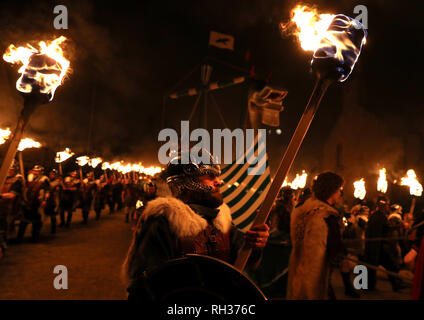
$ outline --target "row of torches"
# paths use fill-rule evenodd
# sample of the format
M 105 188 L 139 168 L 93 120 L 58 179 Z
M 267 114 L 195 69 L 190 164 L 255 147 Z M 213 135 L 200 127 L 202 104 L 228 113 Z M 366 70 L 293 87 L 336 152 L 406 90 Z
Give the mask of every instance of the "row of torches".
M 403 186 L 408 186 L 410 190 L 410 195 L 418 197 L 422 196 L 423 191 L 423 187 L 417 179 L 416 173 L 413 169 L 409 169 L 406 174 L 406 176 L 401 178 L 400 185 Z M 365 182 L 364 177 L 359 180 L 354 182 L 355 191 L 354 193 L 354 197 L 361 200 L 365 198 L 366 193 Z M 387 193 L 388 184 L 386 176 L 386 169 L 384 168 L 379 170 L 379 177 L 377 183 L 377 191 L 383 193 Z M 396 179 L 393 183 L 397 183 Z
M 401 178 L 400 185 L 409 187 L 411 195 L 418 197 L 422 196 L 423 191 L 423 187 L 417 179 L 416 173 L 413 169 L 407 170 L 406 176 Z M 308 174 L 303 170 L 301 174 L 297 173 L 295 178 L 290 182 L 287 177 L 286 177 L 282 187 L 286 187 L 287 186 L 295 190 L 299 189 L 303 189 L 306 185 Z M 353 183 L 354 187 L 354 197 L 361 200 L 365 199 L 366 193 L 365 180 L 362 178 Z M 377 183 L 377 191 L 383 193 L 387 193 L 388 184 L 386 176 L 386 169 L 384 168 L 379 170 L 379 177 Z M 397 183 L 396 179 L 393 183 Z
M 102 170 L 114 170 L 120 173 L 125 174 L 129 173 L 134 172 L 151 176 L 161 172 L 163 168 L 155 166 L 145 167 L 140 163 L 126 163 L 123 161 L 117 161 L 112 163 L 108 162 L 104 162 L 101 157 L 95 157 L 81 156 L 76 159 L 76 163 L 81 167 L 88 165 L 93 168 L 95 168 L 100 164 L 102 164 Z M 25 138 L 20 141 L 18 148 L 18 151 L 22 152 L 26 149 L 33 148 L 40 148 L 42 144 L 30 138 Z M 75 155 L 68 147 L 63 151 L 57 152 L 56 155 L 55 161 L 60 164 Z M 10 137 L 11 133 L 10 129 L 0 129 L 0 144 L 3 144 Z
M 117 161 L 112 163 L 104 161 L 101 157 L 95 157 L 81 156 L 76 159 L 76 163 L 81 167 L 88 165 L 93 168 L 96 168 L 100 163 L 102 170 L 114 170 L 122 174 L 136 173 L 148 175 L 153 176 L 161 172 L 163 168 L 156 166 L 144 167 L 141 162 L 137 163 L 126 163 L 123 161 Z M 55 161 L 60 164 L 72 157 L 74 154 L 68 147 L 63 151 L 57 152 Z

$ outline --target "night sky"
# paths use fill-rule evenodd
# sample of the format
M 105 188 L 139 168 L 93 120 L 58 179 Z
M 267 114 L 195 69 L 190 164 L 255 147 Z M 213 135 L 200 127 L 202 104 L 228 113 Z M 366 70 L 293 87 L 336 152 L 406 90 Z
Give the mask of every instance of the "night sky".
M 71 62 L 71 71 L 62 86 L 58 88 L 53 102 L 39 108 L 32 118 L 26 132 L 55 150 L 69 146 L 79 153 L 90 152 L 108 159 L 141 160 L 146 164 L 157 164 L 158 132 L 164 127 L 179 127 L 179 120 L 187 120 L 196 97 L 186 97 L 175 101 L 167 100 L 164 119 L 162 115 L 164 94 L 200 85 L 200 64 L 207 60 L 213 67 L 211 81 L 225 80 L 244 75 L 253 67 L 258 79 L 269 79 L 269 85 L 289 91 L 284 103 L 285 109 L 280 116 L 281 135 L 276 135 L 274 128 L 268 138 L 268 148 L 272 167 L 277 164 L 302 113 L 313 86 L 314 78 L 309 69 L 311 53 L 303 52 L 294 38 L 282 37 L 278 23 L 289 20 L 290 10 L 298 1 L 265 0 L 251 1 L 156 1 L 116 1 L 1 1 L 0 8 L 1 52 L 10 44 L 21 45 L 29 41 L 51 39 L 62 34 L 69 38 L 65 51 Z M 363 107 L 387 122 L 395 124 L 394 130 L 408 134 L 420 127 L 422 116 L 421 82 L 423 44 L 421 14 L 417 1 L 402 1 L 401 5 L 379 0 L 359 2 L 369 8 L 369 34 L 367 42 L 352 77 L 359 77 L 360 89 L 359 100 Z M 345 83 L 331 87 L 324 99 L 299 154 L 298 165 L 305 159 L 322 151 L 322 146 L 340 112 L 340 103 L 343 90 L 349 90 L 350 79 Z M 0 71 L 0 127 L 14 127 L 23 100 L 14 89 L 17 68 L 2 61 Z M 247 84 L 215 91 L 213 95 L 231 130 L 240 127 L 241 108 L 246 108 Z M 341 13 L 354 16 L 353 9 L 357 1 L 313 1 L 322 12 Z M 208 47 L 209 33 L 212 30 L 235 36 L 235 52 Z M 53 26 L 53 7 L 58 4 L 66 4 L 69 14 L 69 30 L 55 30 Z M 223 128 L 214 106 L 209 101 L 208 116 L 208 128 Z

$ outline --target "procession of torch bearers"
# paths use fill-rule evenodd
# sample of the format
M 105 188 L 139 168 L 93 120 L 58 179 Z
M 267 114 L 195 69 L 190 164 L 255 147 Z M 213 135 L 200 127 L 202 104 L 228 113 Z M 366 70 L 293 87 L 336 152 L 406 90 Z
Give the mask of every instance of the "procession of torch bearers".
M 134 164 L 121 161 L 110 164 L 99 157 L 78 156 L 75 161 L 79 168 L 79 176 L 75 170 L 65 173 L 63 165 L 76 155 L 68 148 L 56 153 L 55 161 L 58 165 L 59 173 L 54 167 L 47 173 L 42 165 L 35 165 L 26 175 L 23 154 L 27 149 L 42 147 L 41 143 L 29 138 L 22 138 L 25 127 L 35 109 L 42 105 L 52 101 L 56 90 L 66 77 L 71 64 L 64 54 L 62 46 L 67 39 L 63 35 L 51 41 L 40 41 L 37 48 L 30 44 L 19 47 L 11 44 L 3 55 L 3 59 L 7 62 L 21 65 L 18 71 L 20 76 L 16 83 L 16 88 L 24 98 L 24 105 L 14 133 L 9 128 L 0 130 L 0 144 L 8 143 L 6 152 L 0 170 L 1 207 L 0 222 L 0 257 L 6 249 L 8 241 L 22 242 L 26 233 L 27 225 L 31 224 L 31 241 L 38 241 L 43 223 L 42 213 L 50 219 L 51 233 L 56 233 L 56 215 L 60 216 L 60 226 L 70 228 L 73 215 L 77 208 L 81 209 L 84 224 L 88 223 L 89 213 L 93 208 L 96 213 L 96 221 L 107 203 L 110 213 L 123 209 L 125 203 L 127 212 L 126 221 L 128 222 L 135 210 L 137 201 L 146 202 L 154 197 L 156 191 L 153 179 L 156 174 L 162 172 L 160 167 L 145 167 L 140 163 Z M 103 174 L 96 176 L 95 169 L 102 163 Z M 18 223 L 18 232 L 14 229 Z M 14 161 L 17 153 L 18 161 Z M 133 198 L 130 202 L 127 198 Z
M 37 164 L 26 173 L 23 154 L 29 148 L 40 148 L 42 144 L 30 138 L 26 138 L 21 140 L 18 146 L 18 161 L 13 161 L 9 170 L 1 192 L 1 207 L 2 211 L 0 236 L 2 252 L 5 251 L 9 242 L 22 242 L 26 235 L 27 225 L 32 224 L 30 241 L 39 241 L 44 219 L 50 219 L 50 230 L 52 234 L 56 233 L 57 227 L 71 228 L 73 214 L 80 210 L 82 217 L 82 223 L 87 224 L 91 211 L 95 211 L 95 220 L 99 220 L 104 209 L 111 214 L 117 211 L 125 210 L 125 221 L 135 224 L 139 215 L 149 201 L 155 198 L 157 189 L 156 182 L 158 175 L 162 172 L 162 168 L 154 166 L 144 167 L 141 162 L 135 163 L 127 163 L 123 161 L 107 162 L 100 157 L 78 156 L 68 148 L 56 153 L 55 161 L 58 167 L 53 167 L 47 172 L 43 166 Z M 10 135 L 4 136 L 5 143 Z M 64 168 L 72 168 L 65 172 Z M 77 165 L 78 170 L 74 170 Z
M 418 198 L 422 196 L 423 189 L 414 170 L 408 170 L 405 176 L 389 184 L 385 167 L 380 169 L 377 184 L 377 200 L 366 199 L 367 193 L 366 179 L 362 177 L 355 181 L 345 181 L 335 173 L 326 172 L 314 177 L 308 187 L 308 174 L 304 169 L 291 180 L 287 176 L 328 87 L 334 83 L 343 82 L 349 77 L 366 41 L 366 30 L 355 20 L 344 15 L 322 14 L 305 6 L 298 6 L 293 10 L 291 21 L 280 25 L 283 31 L 297 36 L 303 50 L 313 52 L 311 66 L 316 78 L 315 86 L 300 120 L 252 223 L 252 228 L 268 224 L 272 230 L 286 232 L 284 240 L 290 242 L 290 218 L 300 235 L 291 238 L 303 242 L 304 230 L 310 212 L 322 210 L 341 215 L 343 240 L 351 240 L 351 260 L 364 263 L 377 269 L 381 265 L 385 267 L 395 292 L 401 288 L 398 264 L 402 264 L 411 247 L 408 241 L 409 232 L 414 229 L 411 219 Z M 24 129 L 35 109 L 52 101 L 56 90 L 66 78 L 70 67 L 70 62 L 65 58 L 62 47 L 67 39 L 62 36 L 50 41 L 40 41 L 38 49 L 29 44 L 23 47 L 10 46 L 3 56 L 4 61 L 14 64 L 21 64 L 16 88 L 24 98 L 24 106 L 15 130 L 0 129 L 0 144 L 9 143 L 0 170 L 0 248 L 2 253 L 6 250 L 8 241 L 22 242 L 25 236 L 27 225 L 31 223 L 31 241 L 39 241 L 43 223 L 43 214 L 50 219 L 51 233 L 56 233 L 56 216 L 60 217 L 59 227 L 70 228 L 74 214 L 80 209 L 84 224 L 88 223 L 91 211 L 95 211 L 95 219 L 99 220 L 103 211 L 108 206 L 108 214 L 124 210 L 126 222 L 136 223 L 147 203 L 157 196 L 157 185 L 163 168 L 155 166 L 145 167 L 142 162 L 106 161 L 102 157 L 85 154 L 75 154 L 70 148 L 57 152 L 55 160 L 58 167 L 46 172 L 44 166 L 36 165 L 26 173 L 24 151 L 31 148 L 40 148 L 42 144 L 30 138 L 23 138 Z M 403 212 L 402 206 L 390 202 L 386 194 L 392 185 L 409 187 L 411 204 L 408 212 Z M 289 298 L 323 298 L 327 293 L 328 279 L 317 279 L 322 288 L 310 296 L 296 291 L 289 282 Z M 242 273 L 253 250 L 245 243 L 241 246 L 234 263 L 234 268 Z M 352 197 L 356 201 L 350 210 L 341 199 L 344 182 L 354 186 Z M 376 260 L 374 242 L 391 239 L 390 252 Z M 341 266 L 341 270 L 347 296 L 356 296 L 349 279 L 350 268 Z M 319 186 L 335 182 L 336 188 L 324 198 L 318 198 Z M 375 231 L 384 224 L 391 231 L 384 233 Z M 310 242 L 332 245 L 326 239 Z M 292 275 L 302 270 L 291 265 Z M 325 223 L 323 228 L 331 233 L 331 225 Z M 77 170 L 64 170 L 77 164 Z M 293 244 L 295 250 L 304 244 Z M 243 188 L 236 181 L 235 188 Z M 370 284 L 375 286 L 375 276 Z

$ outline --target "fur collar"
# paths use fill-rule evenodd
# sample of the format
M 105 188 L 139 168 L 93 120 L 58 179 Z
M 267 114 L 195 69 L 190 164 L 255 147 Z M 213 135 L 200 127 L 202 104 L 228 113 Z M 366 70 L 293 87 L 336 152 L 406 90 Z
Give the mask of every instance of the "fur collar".
M 195 236 L 207 228 L 208 222 L 203 218 L 197 214 L 187 205 L 177 198 L 171 197 L 160 197 L 149 202 L 141 217 L 142 221 L 145 221 L 148 217 L 153 216 L 165 215 L 169 222 L 172 231 L 179 237 Z M 214 226 L 223 233 L 226 233 L 230 231 L 232 224 L 232 220 L 229 207 L 225 203 L 219 207 L 219 212 L 217 216 L 213 221 Z
M 325 212 L 325 216 L 327 217 L 331 215 L 335 215 L 338 216 L 339 212 L 333 207 L 327 203 L 317 199 L 318 198 L 312 197 L 307 200 L 306 200 L 304 204 L 298 208 L 296 208 L 300 211 L 304 212 L 308 212 L 314 210 L 321 210 L 319 211 Z

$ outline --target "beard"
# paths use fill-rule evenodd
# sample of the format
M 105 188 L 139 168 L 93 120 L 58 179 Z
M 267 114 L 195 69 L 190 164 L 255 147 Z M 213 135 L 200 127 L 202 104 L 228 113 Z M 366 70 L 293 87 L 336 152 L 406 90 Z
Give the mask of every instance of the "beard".
M 222 205 L 223 203 L 223 199 L 221 194 L 219 190 L 217 191 L 213 190 L 216 192 L 196 192 L 192 194 L 191 199 L 192 197 L 191 202 L 211 208 L 215 209 Z

